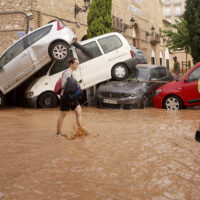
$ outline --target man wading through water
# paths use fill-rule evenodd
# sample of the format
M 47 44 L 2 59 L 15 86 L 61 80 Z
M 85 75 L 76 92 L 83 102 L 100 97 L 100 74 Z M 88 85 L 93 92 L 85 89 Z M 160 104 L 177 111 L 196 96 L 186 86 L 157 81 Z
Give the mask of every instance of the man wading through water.
M 57 131 L 56 135 L 58 136 L 59 135 L 66 136 L 63 134 L 61 134 L 61 130 L 63 123 L 65 117 L 67 113 L 67 111 L 73 110 L 75 112 L 76 120 L 76 121 L 78 128 L 75 134 L 70 137 L 69 139 L 73 139 L 77 136 L 87 135 L 87 132 L 83 129 L 82 124 L 82 110 L 79 102 L 78 97 L 76 97 L 72 99 L 70 99 L 68 94 L 66 92 L 66 87 L 69 82 L 68 83 L 68 78 L 70 78 L 74 80 L 74 81 L 76 80 L 72 78 L 72 72 L 78 68 L 78 62 L 76 58 L 70 58 L 68 62 L 69 64 L 69 68 L 63 73 L 62 80 L 62 90 L 60 98 L 60 115 L 57 121 Z

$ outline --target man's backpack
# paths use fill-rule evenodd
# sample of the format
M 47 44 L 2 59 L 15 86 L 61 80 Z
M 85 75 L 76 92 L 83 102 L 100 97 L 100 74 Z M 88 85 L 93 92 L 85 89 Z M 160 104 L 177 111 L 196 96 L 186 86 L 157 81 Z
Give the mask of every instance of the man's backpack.
M 77 80 L 71 77 L 70 76 L 67 80 L 67 81 L 66 85 L 64 89 L 63 96 L 64 98 L 68 98 L 72 100 L 79 97 L 82 93 L 82 91 L 80 87 L 77 82 Z
M 55 87 L 54 88 L 54 93 L 58 95 L 60 95 L 62 90 L 62 76 L 61 76 L 56 83 Z

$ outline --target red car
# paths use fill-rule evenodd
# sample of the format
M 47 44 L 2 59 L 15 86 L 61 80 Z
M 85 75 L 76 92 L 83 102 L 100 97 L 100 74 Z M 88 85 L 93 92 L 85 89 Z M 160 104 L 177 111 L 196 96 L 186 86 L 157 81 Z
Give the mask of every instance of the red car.
M 158 108 L 164 108 L 170 110 L 177 110 L 182 108 L 187 107 L 198 105 L 200 105 L 200 94 L 198 91 L 198 81 L 200 78 L 200 62 L 199 62 L 191 69 L 186 73 L 180 81 L 174 81 L 164 85 L 160 87 L 156 90 L 155 95 L 153 98 L 153 105 Z

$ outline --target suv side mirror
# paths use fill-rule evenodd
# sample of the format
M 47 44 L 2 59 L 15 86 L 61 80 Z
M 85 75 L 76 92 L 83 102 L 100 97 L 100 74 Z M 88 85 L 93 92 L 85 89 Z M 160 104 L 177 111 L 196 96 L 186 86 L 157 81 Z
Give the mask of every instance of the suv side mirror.
M 187 83 L 187 81 L 188 80 L 184 79 L 184 83 Z
M 0 66 L 0 71 L 4 69 L 2 68 L 4 67 Z

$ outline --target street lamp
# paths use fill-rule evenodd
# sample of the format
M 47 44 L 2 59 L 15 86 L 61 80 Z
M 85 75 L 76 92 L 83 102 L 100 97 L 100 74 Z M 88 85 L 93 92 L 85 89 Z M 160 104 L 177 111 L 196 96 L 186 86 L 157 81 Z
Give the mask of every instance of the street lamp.
M 84 6 L 81 8 L 75 4 L 74 10 L 75 16 L 76 18 L 76 15 L 80 12 L 87 12 L 87 11 L 90 6 L 90 0 L 84 0 Z
M 131 25 L 124 24 L 124 32 L 128 29 L 132 29 L 134 27 L 134 23 L 135 21 L 134 17 L 130 17 L 132 18 L 130 19 Z
M 147 40 L 148 36 L 153 36 L 155 32 L 155 29 L 153 25 L 151 28 L 151 33 L 150 33 L 146 31 L 146 38 Z

